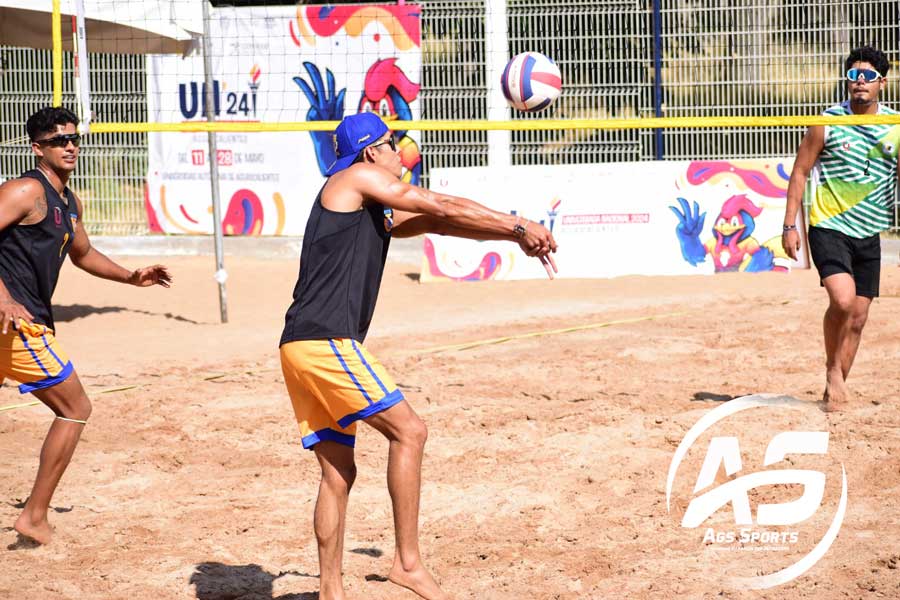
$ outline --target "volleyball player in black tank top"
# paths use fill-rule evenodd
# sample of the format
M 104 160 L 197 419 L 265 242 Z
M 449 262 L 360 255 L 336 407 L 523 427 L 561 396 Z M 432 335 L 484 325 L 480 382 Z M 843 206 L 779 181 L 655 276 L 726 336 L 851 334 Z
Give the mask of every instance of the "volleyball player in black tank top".
M 43 187 L 41 192 L 46 203 L 45 215 L 40 221 L 6 228 L 0 234 L 0 276 L 10 295 L 20 303 L 31 313 L 33 322 L 54 329 L 51 304 L 51 298 L 57 282 L 60 269 L 67 255 L 74 236 L 74 225 L 78 218 L 76 202 L 72 193 L 68 188 L 64 188 L 62 197 L 40 170 L 34 169 L 24 173 L 21 177 L 35 180 Z
M 432 232 L 476 239 L 516 240 L 527 255 L 539 258 L 552 279 L 556 244 L 550 232 L 541 225 L 489 209 L 468 199 L 433 193 L 401 181 L 402 167 L 395 143 L 386 125 L 373 112 L 347 116 L 335 131 L 336 161 L 328 171 L 329 178 L 313 203 L 303 241 L 298 279 L 279 344 L 283 371 L 300 430 L 302 446 L 315 450 L 323 474 L 314 519 L 319 546 L 321 598 L 342 597 L 341 549 L 348 492 L 355 476 L 354 446 L 357 422 L 362 420 L 384 434 L 390 442 L 388 480 L 394 511 L 396 540 L 394 564 L 387 578 L 429 600 L 447 597 L 421 562 L 418 545 L 418 508 L 422 454 L 426 435 L 425 427 L 381 364 L 363 346 L 375 307 L 391 236 L 405 237 Z
M 29 117 L 26 127 L 37 162 L 36 168 L 0 186 L 0 382 L 7 378 L 18 381 L 20 393 L 32 393 L 55 413 L 56 417 L 45 439 L 35 483 L 23 511 L 13 526 L 19 534 L 40 543 L 49 543 L 52 532 L 46 517 L 50 501 L 58 483 L 70 460 L 91 410 L 91 406 L 72 364 L 56 339 L 51 300 L 63 262 L 68 255 L 75 265 L 94 276 L 144 287 L 156 284 L 168 287 L 171 277 L 161 264 L 129 272 L 92 247 L 82 224 L 82 208 L 79 199 L 65 186 L 76 165 L 80 142 L 77 130 L 78 118 L 68 109 L 47 107 Z

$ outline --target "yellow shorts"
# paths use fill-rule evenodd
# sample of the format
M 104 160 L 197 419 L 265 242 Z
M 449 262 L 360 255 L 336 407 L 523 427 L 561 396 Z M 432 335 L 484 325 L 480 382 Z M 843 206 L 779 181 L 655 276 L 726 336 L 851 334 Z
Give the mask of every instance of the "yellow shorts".
M 356 422 L 387 409 L 405 399 L 384 368 L 361 344 L 351 339 L 297 340 L 280 347 L 282 370 L 300 430 L 303 447 L 308 449 L 322 441 L 333 441 L 351 447 L 355 446 Z
M 28 324 L 20 320 L 17 331 L 10 327 L 6 335 L 0 334 L 0 384 L 6 377 L 20 382 L 19 391 L 23 394 L 50 387 L 66 380 L 73 371 L 72 364 L 53 335 L 53 330 L 39 324 Z

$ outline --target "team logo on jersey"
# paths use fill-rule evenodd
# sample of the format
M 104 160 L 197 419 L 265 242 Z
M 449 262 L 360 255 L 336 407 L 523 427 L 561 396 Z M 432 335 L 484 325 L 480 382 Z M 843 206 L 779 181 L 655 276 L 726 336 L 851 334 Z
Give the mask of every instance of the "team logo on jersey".
M 383 208 L 384 220 L 384 228 L 386 232 L 391 232 L 393 225 L 393 210 L 388 207 Z
M 842 148 L 845 151 L 849 151 L 851 148 L 851 143 L 848 141 L 843 143 Z
M 78 216 L 76 213 L 68 213 L 72 224 L 73 232 L 76 227 Z
M 58 207 L 54 207 L 53 212 L 54 210 L 54 221 L 56 228 L 60 228 L 62 221 L 62 210 Z

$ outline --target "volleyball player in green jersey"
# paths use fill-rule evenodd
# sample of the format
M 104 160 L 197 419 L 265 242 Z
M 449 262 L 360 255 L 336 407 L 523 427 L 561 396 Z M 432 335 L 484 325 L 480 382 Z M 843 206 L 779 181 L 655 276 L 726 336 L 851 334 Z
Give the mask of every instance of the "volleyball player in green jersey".
M 830 302 L 824 318 L 824 338 L 826 354 L 826 383 L 824 397 L 826 410 L 840 410 L 850 398 L 845 383 L 857 352 L 872 300 L 878 296 L 881 259 L 880 232 L 891 226 L 896 192 L 898 151 L 900 143 L 900 125 L 862 125 L 858 126 L 811 126 L 800 144 L 789 183 L 782 244 L 788 255 L 795 260 L 801 243 L 795 224 L 809 173 L 813 171 L 814 194 L 809 213 L 809 249 Z M 848 100 L 825 111 L 826 115 L 899 114 L 878 102 L 890 64 L 884 53 L 872 47 L 863 47 L 852 51 L 845 63 L 848 92 Z

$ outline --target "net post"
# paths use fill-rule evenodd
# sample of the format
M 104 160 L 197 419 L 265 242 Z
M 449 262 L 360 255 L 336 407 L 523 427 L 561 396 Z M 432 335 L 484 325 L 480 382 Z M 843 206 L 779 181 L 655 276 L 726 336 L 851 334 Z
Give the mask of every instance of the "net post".
M 221 216 L 216 132 L 209 130 L 208 135 L 209 163 L 210 167 L 210 182 L 213 212 L 214 242 L 216 265 L 215 278 L 218 284 L 221 322 L 227 324 L 227 300 L 225 284 L 227 277 L 224 265 L 223 234 Z M 204 95 L 204 109 L 207 121 L 211 123 L 215 121 L 215 112 L 213 104 L 213 86 L 212 63 L 209 24 L 210 20 L 208 0 L 203 0 L 203 57 L 205 86 Z

